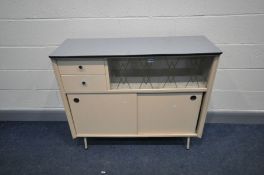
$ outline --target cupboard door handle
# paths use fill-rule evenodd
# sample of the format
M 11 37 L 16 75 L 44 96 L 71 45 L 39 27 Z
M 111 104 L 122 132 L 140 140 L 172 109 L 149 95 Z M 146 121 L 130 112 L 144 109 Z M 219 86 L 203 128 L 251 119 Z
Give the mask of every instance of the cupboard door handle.
M 82 85 L 86 85 L 86 82 L 84 81 L 82 81 Z
M 197 97 L 194 95 L 189 98 L 193 101 L 196 100 Z
M 76 103 L 79 103 L 80 99 L 79 101 L 79 98 L 75 98 L 72 100 Z
M 79 69 L 83 69 L 83 66 L 79 65 L 78 67 Z

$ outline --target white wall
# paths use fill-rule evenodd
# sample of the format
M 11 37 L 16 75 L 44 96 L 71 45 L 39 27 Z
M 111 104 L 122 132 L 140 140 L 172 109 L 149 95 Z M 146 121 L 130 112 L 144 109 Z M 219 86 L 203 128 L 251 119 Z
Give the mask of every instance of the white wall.
M 222 49 L 224 53 L 221 58 L 210 106 L 210 111 L 249 111 L 264 110 L 264 8 L 264 0 L 258 0 L 142 0 L 77 0 L 73 1 L 67 0 L 0 0 L 0 109 L 63 109 L 48 55 L 54 49 L 66 38 L 109 37 L 160 36 L 205 35 Z

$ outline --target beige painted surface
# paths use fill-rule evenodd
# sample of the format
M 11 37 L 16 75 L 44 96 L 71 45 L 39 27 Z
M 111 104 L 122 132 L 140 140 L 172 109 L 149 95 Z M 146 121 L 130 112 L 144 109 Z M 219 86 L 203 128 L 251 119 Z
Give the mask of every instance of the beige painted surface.
M 160 93 L 177 92 L 206 92 L 207 90 L 207 88 L 170 88 L 172 89 L 167 88 L 164 88 L 160 89 L 112 89 L 107 92 L 110 93 Z
M 77 134 L 77 137 L 118 137 L 122 138 L 127 137 L 138 137 L 142 138 L 147 137 L 197 137 L 197 134 L 195 133 L 172 133 L 174 134 L 167 133 L 163 133 L 159 134 L 161 133 L 151 134 L 110 134 L 106 135 L 98 134 L 92 134 L 88 133 L 86 134 Z
M 106 80 L 107 89 L 110 90 L 110 75 L 109 77 L 110 73 L 109 75 L 109 69 L 107 59 L 105 59 L 104 66 L 105 70 L 105 74 Z
M 65 92 L 61 78 L 58 67 L 57 62 L 56 60 L 52 59 L 52 65 L 54 70 L 55 76 L 57 80 L 60 91 L 61 98 L 63 103 L 64 107 L 68 122 L 72 136 L 72 138 L 76 138 L 77 136 L 76 129 L 74 125 L 73 117 L 71 111 L 66 94 L 66 92 Z
M 138 132 L 140 135 L 157 134 L 195 134 L 196 125 L 200 108 L 202 97 L 202 93 L 168 93 L 164 94 L 138 94 Z M 196 100 L 191 100 L 190 97 L 192 96 L 196 96 Z
M 61 76 L 64 88 L 66 92 L 77 92 L 75 93 L 81 92 L 98 91 L 102 91 L 107 89 L 106 80 L 105 75 L 63 75 Z
M 105 74 L 104 61 L 105 60 L 75 60 L 59 60 L 58 63 L 59 70 L 61 74 Z M 82 67 L 80 70 L 79 66 L 83 66 Z
M 202 137 L 204 126 L 208 109 L 209 101 L 210 99 L 213 86 L 213 85 L 215 78 L 216 73 L 219 60 L 219 56 L 216 56 L 214 59 L 212 64 L 210 70 L 207 82 L 207 91 L 204 95 L 203 100 L 201 105 L 201 109 L 199 119 L 197 125 L 197 129 L 198 137 Z
M 137 98 L 136 94 L 69 94 L 68 98 L 73 116 L 77 133 L 80 135 L 90 134 L 99 136 L 100 135 L 104 136 L 111 135 L 137 135 Z M 79 98 L 79 103 L 74 102 L 74 98 Z

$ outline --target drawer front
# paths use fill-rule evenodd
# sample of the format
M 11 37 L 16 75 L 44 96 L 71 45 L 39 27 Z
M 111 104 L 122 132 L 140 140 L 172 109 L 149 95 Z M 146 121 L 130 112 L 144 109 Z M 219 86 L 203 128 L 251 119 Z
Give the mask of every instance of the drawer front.
M 68 99 L 73 117 L 76 130 L 78 135 L 83 135 L 106 136 L 120 135 L 133 134 L 137 134 L 137 112 L 136 108 L 137 98 L 136 94 L 69 94 Z
M 104 65 L 105 61 L 103 60 L 87 60 L 85 61 L 81 60 L 77 61 L 65 60 L 58 61 L 58 67 L 61 75 L 62 74 L 89 74 L 93 75 L 100 74 L 105 74 L 105 69 Z
M 202 93 L 170 93 L 166 94 L 138 94 L 138 133 L 143 135 L 146 134 L 194 134 L 196 129 L 197 122 L 199 114 L 202 97 Z
M 107 89 L 105 75 L 61 75 L 64 88 L 66 92 L 81 92 L 98 91 L 103 91 Z

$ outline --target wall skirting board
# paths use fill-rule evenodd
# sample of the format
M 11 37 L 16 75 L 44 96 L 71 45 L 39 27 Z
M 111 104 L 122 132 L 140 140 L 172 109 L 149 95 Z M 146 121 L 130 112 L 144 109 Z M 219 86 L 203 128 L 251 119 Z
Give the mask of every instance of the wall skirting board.
M 59 110 L 55 109 L 57 110 L 0 110 L 0 121 L 66 121 L 66 116 L 64 110 Z M 264 124 L 264 111 L 209 111 L 207 115 L 207 123 L 227 123 L 248 124 Z
M 0 110 L 0 121 L 67 121 L 66 115 L 64 110 L 57 110 L 59 109 L 53 110 L 52 109 L 46 110 L 40 109 L 38 110 Z

